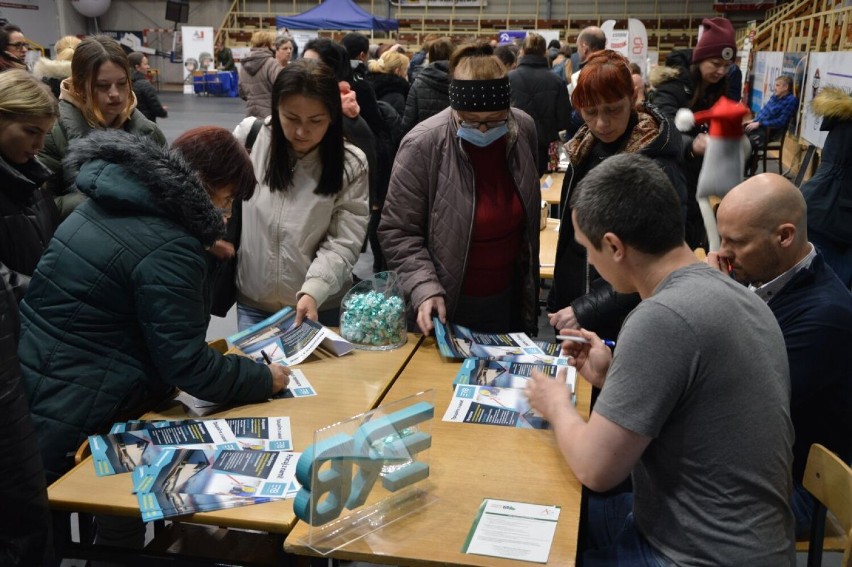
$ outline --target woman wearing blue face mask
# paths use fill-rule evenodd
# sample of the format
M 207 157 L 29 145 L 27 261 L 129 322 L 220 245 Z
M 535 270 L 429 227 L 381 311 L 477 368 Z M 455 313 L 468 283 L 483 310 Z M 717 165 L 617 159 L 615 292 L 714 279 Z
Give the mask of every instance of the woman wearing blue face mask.
M 536 331 L 540 192 L 536 164 L 536 132 L 534 122 L 526 113 L 510 107 L 510 88 L 505 67 L 487 45 L 463 45 L 450 58 L 451 83 L 449 89 L 450 108 L 418 124 L 402 141 L 393 169 L 378 237 L 390 269 L 399 272 L 409 305 L 410 317 L 424 334 L 431 332 L 433 315 L 484 332 Z

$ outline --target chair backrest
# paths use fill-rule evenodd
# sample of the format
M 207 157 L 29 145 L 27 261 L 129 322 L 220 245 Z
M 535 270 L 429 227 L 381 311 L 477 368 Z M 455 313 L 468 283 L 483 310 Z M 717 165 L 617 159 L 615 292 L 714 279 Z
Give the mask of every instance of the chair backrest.
M 823 446 L 819 444 L 813 444 L 810 449 L 802 484 L 821 504 L 835 515 L 846 535 L 846 540 L 841 567 L 852 567 L 852 468 Z M 820 511 L 814 514 L 814 524 L 819 524 L 812 527 L 808 558 L 808 566 L 821 565 L 822 545 L 824 531 L 825 515 Z

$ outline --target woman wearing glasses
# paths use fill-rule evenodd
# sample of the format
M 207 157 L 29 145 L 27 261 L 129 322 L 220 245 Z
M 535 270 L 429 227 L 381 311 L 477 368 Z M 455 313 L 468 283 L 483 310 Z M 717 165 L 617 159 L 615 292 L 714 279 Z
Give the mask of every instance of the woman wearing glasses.
M 540 194 L 536 163 L 536 129 L 530 116 L 510 106 L 510 87 L 505 67 L 488 45 L 467 45 L 459 47 L 450 60 L 449 108 L 415 126 L 403 140 L 393 170 L 378 236 L 390 269 L 399 272 L 409 305 L 410 316 L 425 335 L 433 329 L 432 316 L 484 332 L 536 331 Z
M 25 59 L 29 46 L 20 28 L 13 24 L 8 24 L 0 28 L 0 72 L 10 69 L 27 69 Z
M 38 265 L 21 306 L 21 332 L 19 357 L 49 483 L 73 466 L 73 452 L 90 433 L 106 432 L 114 421 L 144 413 L 179 388 L 199 398 L 219 403 L 264 401 L 287 386 L 287 371 L 282 365 L 260 365 L 242 357 L 222 355 L 207 346 L 205 336 L 210 317 L 207 294 L 205 249 L 224 233 L 224 220 L 234 199 L 250 198 L 256 185 L 251 163 L 243 145 L 226 129 L 211 126 L 192 129 L 176 139 L 170 151 L 147 138 L 117 130 L 95 132 L 73 144 L 66 161 L 78 168 L 77 187 L 89 197 L 60 225 Z
M 682 50 L 673 52 L 666 58 L 666 66 L 656 67 L 649 78 L 653 87 L 648 100 L 669 119 L 674 120 L 677 110 L 687 108 L 694 112 L 709 109 L 727 92 L 727 69 L 733 63 L 737 50 L 734 28 L 726 18 L 705 18 L 702 23 L 704 30 L 694 50 Z M 702 247 L 707 248 L 706 237 L 703 220 L 695 198 L 699 173 L 702 165 L 707 139 L 702 126 L 697 125 L 690 131 L 683 134 L 683 144 L 684 172 L 686 176 L 688 193 L 687 208 L 686 239 L 691 248 Z

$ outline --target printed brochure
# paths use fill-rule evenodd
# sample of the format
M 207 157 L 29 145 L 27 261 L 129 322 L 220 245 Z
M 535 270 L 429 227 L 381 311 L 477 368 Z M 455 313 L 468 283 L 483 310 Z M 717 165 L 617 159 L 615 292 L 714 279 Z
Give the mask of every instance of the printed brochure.
M 294 327 L 295 311 L 290 307 L 286 307 L 265 320 L 227 338 L 228 342 L 256 361 L 262 363 L 266 362 L 264 355 L 271 361 L 288 365 L 295 365 L 306 359 L 313 351 L 319 347 L 332 354 L 341 356 L 353 350 L 354 346 L 333 331 L 316 322 L 306 319 L 298 327 Z
M 484 359 L 535 362 L 547 359 L 546 353 L 524 333 L 492 334 L 475 332 L 463 326 L 454 324 L 442 324 L 436 316 L 433 320 L 436 340 L 439 350 L 444 357 L 455 359 L 480 358 Z
M 561 373 L 564 377 L 566 383 L 573 395 L 576 382 L 576 370 L 573 366 L 540 362 L 518 362 L 470 358 L 465 360 L 456 376 L 453 384 L 485 386 L 493 386 L 501 388 L 513 388 L 524 389 L 532 373 L 536 369 L 554 378 Z
M 516 388 L 500 388 L 491 386 L 459 385 L 455 386 L 454 394 L 449 406 L 443 417 L 443 421 L 467 423 L 487 424 L 532 429 L 548 429 L 548 423 L 530 407 L 524 391 Z

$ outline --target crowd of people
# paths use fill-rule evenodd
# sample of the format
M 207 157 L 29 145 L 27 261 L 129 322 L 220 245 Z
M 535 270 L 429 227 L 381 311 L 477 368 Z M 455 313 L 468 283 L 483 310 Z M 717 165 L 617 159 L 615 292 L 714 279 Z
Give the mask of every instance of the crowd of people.
M 169 145 L 155 121 L 169 116 L 147 79 L 149 61 L 105 36 L 60 39 L 53 56 L 27 69 L 25 33 L 13 24 L 0 29 L 0 468 L 7 479 L 0 497 L 20 513 L 0 517 L 0 564 L 39 564 L 49 555 L 46 486 L 72 468 L 74 450 L 91 434 L 104 432 L 117 420 L 138 416 L 172 396 L 176 387 L 212 402 L 257 402 L 287 388 L 290 369 L 218 353 L 204 343 L 210 316 L 236 306 L 240 330 L 289 305 L 303 319 L 338 326 L 341 298 L 352 285 L 354 264 L 369 244 L 377 271 L 394 270 L 403 284 L 410 330 L 432 333 L 434 318 L 489 333 L 538 332 L 540 311 L 539 247 L 542 174 L 553 170 L 560 149 L 567 157 L 554 276 L 547 298 L 547 319 L 557 332 L 585 339 L 562 347 L 582 376 L 600 390 L 588 421 L 578 415 L 560 381 L 535 373 L 526 391 L 531 406 L 551 424 L 560 451 L 579 480 L 589 489 L 585 565 L 793 565 L 795 538 L 807 534 L 814 504 L 801 482 L 809 445 L 819 443 L 852 461 L 852 373 L 843 348 L 852 343 L 852 223 L 849 152 L 842 150 L 852 128 L 852 95 L 826 88 L 814 104 L 829 132 L 820 168 L 801 189 L 777 174 L 752 175 L 722 198 L 716 216 L 721 245 L 700 262 L 693 250 L 707 242 L 695 197 L 699 174 L 704 164 L 708 135 L 698 127 L 679 133 L 673 122 L 679 109 L 704 110 L 734 93 L 735 30 L 725 18 L 709 18 L 694 49 L 674 52 L 650 76 L 611 49 L 599 27 L 583 29 L 574 48 L 529 32 L 520 45 L 461 44 L 432 35 L 416 54 L 393 42 L 372 47 L 364 34 L 349 33 L 339 42 L 320 37 L 300 47 L 289 34 L 257 31 L 238 69 L 247 116 L 232 131 L 208 125 L 186 131 Z M 755 151 L 785 127 L 798 107 L 789 76 L 779 76 L 769 103 L 743 126 Z M 99 541 L 141 546 L 141 522 L 98 517 Z M 214 56 L 220 69 L 236 68 L 231 50 L 219 43 Z M 618 337 L 613 350 L 600 337 Z

